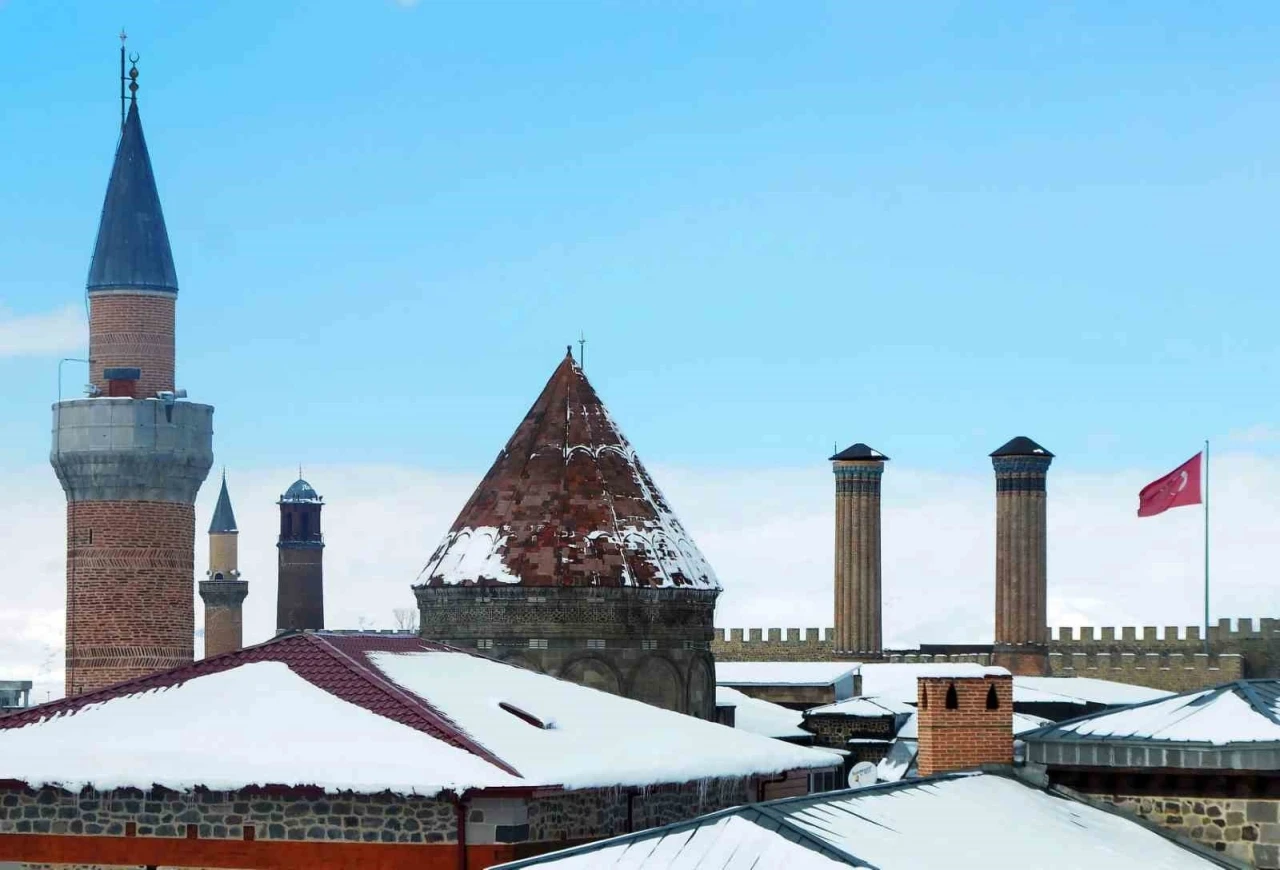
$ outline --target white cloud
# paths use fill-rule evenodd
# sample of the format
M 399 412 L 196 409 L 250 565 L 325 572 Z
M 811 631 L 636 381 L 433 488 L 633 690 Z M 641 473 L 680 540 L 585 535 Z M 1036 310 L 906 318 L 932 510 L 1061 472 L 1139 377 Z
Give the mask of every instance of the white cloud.
M 16 316 L 0 308 L 0 358 L 9 357 L 49 355 L 82 351 L 87 333 L 83 307 L 76 305 L 68 305 L 49 312 Z
M 1260 423 L 1241 429 L 1231 431 L 1228 436 L 1229 440 L 1236 443 L 1253 445 L 1280 442 L 1280 428 L 1264 423 Z
M 826 627 L 832 610 L 833 489 L 829 467 L 710 472 L 657 466 L 654 475 L 720 575 L 726 590 L 718 608 L 717 624 L 727 627 Z M 1136 493 L 1159 470 L 1151 468 L 1103 476 L 1062 470 L 1061 459 L 1049 478 L 1050 623 L 1076 625 L 1191 625 L 1201 620 L 1202 512 L 1184 507 L 1150 519 L 1136 519 Z M 888 643 L 990 641 L 994 592 L 994 489 L 990 473 L 944 474 L 920 471 L 893 463 L 885 472 L 883 528 L 885 630 Z M 324 496 L 326 618 L 330 627 L 393 627 L 396 609 L 414 606 L 410 585 L 476 483 L 476 477 L 401 466 L 358 465 L 308 468 L 307 477 Z M 51 470 L 42 467 L 5 473 L 5 497 L 0 504 L 0 549 L 8 557 L 0 583 L 0 678 L 38 679 L 42 690 L 61 691 L 64 601 L 63 497 Z M 1240 453 L 1214 459 L 1214 616 L 1271 616 L 1278 609 L 1270 567 L 1280 561 L 1280 507 L 1270 494 L 1280 490 L 1280 460 Z M 229 480 L 240 532 L 241 570 L 251 589 L 245 605 L 245 641 L 260 643 L 275 632 L 276 500 L 295 475 L 283 468 L 233 472 Z M 197 574 L 202 577 L 208 561 L 204 534 L 218 489 L 210 479 L 198 502 Z

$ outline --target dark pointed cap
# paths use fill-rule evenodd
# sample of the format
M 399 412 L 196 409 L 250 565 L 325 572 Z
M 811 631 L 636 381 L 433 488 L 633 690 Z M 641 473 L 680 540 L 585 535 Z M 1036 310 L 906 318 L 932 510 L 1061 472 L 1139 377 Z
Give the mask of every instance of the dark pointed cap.
M 289 502 L 316 502 L 320 501 L 320 497 L 311 485 L 305 480 L 300 478 L 290 486 L 282 497 L 282 501 Z
M 990 454 L 990 457 L 1023 456 L 1054 458 L 1053 454 L 1026 436 L 1017 436 Z
M 830 461 L 845 460 L 861 460 L 888 461 L 889 457 L 863 443 L 859 442 L 848 447 L 830 457 Z
M 121 135 L 103 207 L 98 234 L 86 286 L 90 292 L 112 290 L 143 290 L 177 293 L 177 279 L 159 197 L 135 101 L 131 102 Z
M 224 474 L 221 488 L 209 530 L 209 534 L 234 533 L 238 530 L 230 499 Z

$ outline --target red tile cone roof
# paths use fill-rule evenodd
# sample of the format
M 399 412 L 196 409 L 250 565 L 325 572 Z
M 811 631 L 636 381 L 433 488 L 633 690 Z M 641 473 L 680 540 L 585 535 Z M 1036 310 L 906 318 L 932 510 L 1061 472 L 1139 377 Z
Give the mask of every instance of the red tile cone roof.
M 570 354 L 565 357 L 417 579 L 422 585 L 550 586 L 720 589 L 714 572 L 676 516 Z

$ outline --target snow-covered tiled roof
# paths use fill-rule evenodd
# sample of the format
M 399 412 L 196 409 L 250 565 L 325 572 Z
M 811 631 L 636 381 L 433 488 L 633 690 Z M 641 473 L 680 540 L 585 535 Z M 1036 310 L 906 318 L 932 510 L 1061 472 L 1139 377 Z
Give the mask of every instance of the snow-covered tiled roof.
M 571 355 L 566 355 L 419 575 L 419 583 L 428 586 L 550 586 L 721 589 L 715 573 L 666 500 Z
M 1130 704 L 1168 696 L 1170 692 L 1121 683 L 1083 677 L 1034 677 L 1015 675 L 1013 679 L 1015 703 L 1054 703 L 1084 706 L 1089 704 L 1110 705 Z M 860 668 L 863 695 L 914 704 L 917 697 L 917 681 L 919 677 L 982 677 L 988 669 L 981 664 L 951 663 L 864 663 Z
M 2 718 L 0 722 L 0 780 L 104 788 L 165 786 L 179 791 L 198 786 L 221 790 L 266 784 L 426 794 L 471 788 L 640 786 L 833 767 L 840 762 L 833 754 L 780 742 L 403 635 L 308 633 L 282 636 L 266 643 Z
M 770 738 L 812 738 L 812 733 L 800 727 L 803 716 L 802 712 L 784 707 L 764 700 L 753 698 L 731 687 L 716 686 L 716 702 L 718 706 L 733 706 L 735 710 L 734 728 Z
M 1242 680 L 1207 689 L 1195 690 L 1114 710 L 1107 710 L 1049 726 L 1028 736 L 1028 740 L 1139 741 L 1172 742 L 1216 746 L 1235 744 L 1280 743 L 1280 680 Z
M 716 667 L 716 680 L 719 685 L 737 686 L 742 685 L 770 685 L 827 686 L 859 672 L 861 665 L 856 662 L 717 662 Z
M 569 870 L 620 866 L 633 870 L 741 870 L 780 866 L 793 870 L 826 870 L 833 867 L 874 867 L 883 870 L 918 870 L 922 868 L 983 868 L 987 870 L 1077 870 L 1083 866 L 1095 870 L 1195 870 L 1226 865 L 1204 852 L 1179 845 L 1140 822 L 1003 776 L 984 774 L 941 776 L 745 806 L 677 824 L 504 865 L 501 870 L 535 866 Z
M 892 698 L 861 696 L 817 707 L 810 708 L 805 715 L 810 716 L 824 715 L 845 716 L 860 718 L 892 716 L 915 713 L 915 707 Z

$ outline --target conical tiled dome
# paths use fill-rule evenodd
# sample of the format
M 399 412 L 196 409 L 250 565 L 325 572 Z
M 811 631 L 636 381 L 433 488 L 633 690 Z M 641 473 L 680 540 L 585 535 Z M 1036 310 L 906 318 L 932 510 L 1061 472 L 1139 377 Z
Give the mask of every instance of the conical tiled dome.
M 419 576 L 425 586 L 495 585 L 720 589 L 715 574 L 672 510 L 570 354 L 565 357 Z

